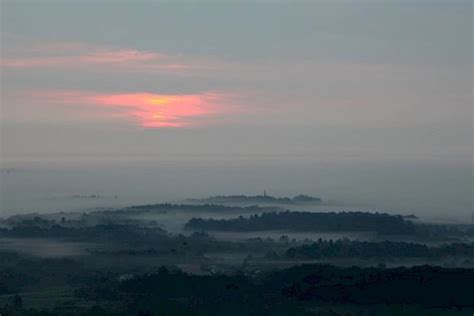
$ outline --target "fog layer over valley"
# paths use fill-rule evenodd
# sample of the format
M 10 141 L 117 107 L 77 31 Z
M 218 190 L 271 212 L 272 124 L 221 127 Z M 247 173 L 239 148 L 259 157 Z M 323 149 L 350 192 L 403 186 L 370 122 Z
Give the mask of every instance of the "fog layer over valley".
M 243 194 L 252 195 L 267 193 L 277 197 L 305 194 L 322 198 L 322 204 L 309 207 L 303 205 L 283 205 L 286 209 L 327 211 L 352 210 L 380 211 L 396 214 L 414 214 L 425 221 L 436 221 L 456 223 L 469 223 L 472 219 L 472 176 L 470 164 L 447 164 L 435 161 L 401 163 L 363 162 L 357 160 L 329 161 L 309 161 L 305 159 L 261 158 L 256 161 L 250 157 L 227 159 L 196 158 L 156 159 L 149 157 L 122 162 L 112 161 L 65 162 L 57 161 L 37 163 L 3 163 L 0 178 L 0 215 L 5 216 L 32 212 L 47 213 L 63 211 L 80 211 L 96 208 L 122 207 L 139 204 L 182 201 L 188 198 L 204 198 L 217 195 Z
M 192 282 L 199 276 L 206 276 L 209 282 L 215 279 L 236 277 L 240 280 L 226 285 L 225 296 L 229 287 L 242 288 L 246 282 L 279 282 L 272 273 L 281 273 L 287 279 L 294 270 L 306 273 L 307 265 L 313 265 L 310 271 L 320 271 L 315 277 L 320 278 L 328 263 L 340 269 L 329 273 L 346 273 L 343 267 L 350 267 L 349 273 L 387 274 L 388 279 L 398 273 L 403 280 L 432 273 L 434 282 L 443 282 L 440 276 L 459 274 L 456 278 L 469 280 L 474 264 L 474 224 L 436 224 L 419 221 L 415 215 L 394 215 L 354 211 L 346 212 L 298 212 L 285 210 L 274 206 L 241 206 L 198 204 L 164 204 L 141 205 L 105 210 L 16 215 L 0 219 L 0 303 L 5 311 L 20 311 L 47 307 L 61 314 L 66 310 L 73 314 L 100 308 L 99 314 L 134 308 L 128 300 L 120 303 L 121 291 L 137 282 L 154 283 L 173 282 Z M 304 295 L 284 282 L 280 291 L 293 311 L 302 309 L 302 305 L 292 302 L 294 295 Z M 468 300 L 456 294 L 456 301 L 461 311 L 472 309 Z M 317 297 L 318 304 L 341 299 L 326 288 L 326 298 Z M 422 308 L 437 308 L 443 310 L 451 300 L 440 305 L 429 304 Z M 414 294 L 404 293 L 406 302 L 412 302 Z M 316 199 L 305 206 L 309 208 L 323 202 Z M 341 304 L 355 311 L 366 307 Z M 164 300 L 158 309 L 172 309 Z M 359 272 L 355 271 L 355 266 L 373 269 Z M 187 285 L 182 286 L 175 295 L 181 296 Z M 173 287 L 168 286 L 164 292 L 171 295 Z M 427 264 L 441 268 L 418 267 Z M 242 196 L 242 200 L 257 198 Z M 144 290 L 140 285 L 134 292 Z M 199 288 L 207 283 L 200 281 Z M 329 286 L 338 287 L 338 282 Z M 265 194 L 265 199 L 273 199 Z M 251 293 L 247 289 L 243 295 Z
M 402 291 L 407 296 L 399 299 L 387 298 L 387 309 L 397 311 L 401 302 L 418 313 L 433 309 L 442 314 L 452 301 L 459 305 L 460 315 L 474 308 L 460 296 L 443 276 L 459 274 L 461 280 L 469 280 L 474 268 L 474 226 L 472 222 L 472 184 L 468 165 L 450 165 L 432 160 L 428 163 L 372 163 L 355 160 L 323 161 L 276 157 L 259 158 L 243 157 L 216 159 L 205 157 L 178 157 L 171 159 L 146 158 L 138 159 L 63 162 L 59 161 L 27 162 L 2 164 L 1 184 L 0 255 L 0 312 L 48 309 L 55 315 L 75 315 L 94 310 L 100 315 L 122 315 L 120 310 L 156 310 L 143 300 L 134 284 L 147 284 L 158 278 L 160 284 L 184 282 L 178 292 L 167 298 L 160 294 L 159 310 L 176 311 L 175 299 L 199 297 L 199 293 L 183 293 L 193 280 L 199 280 L 199 287 L 229 277 L 221 293 L 229 300 L 236 295 L 229 292 L 255 282 L 270 282 L 284 297 L 268 303 L 257 302 L 253 311 L 269 303 L 271 310 L 301 315 L 314 310 L 356 314 L 369 308 L 357 299 L 358 291 L 352 292 L 354 304 L 346 304 L 336 295 L 339 283 L 328 283 L 322 291 L 327 297 L 317 296 L 302 305 L 300 299 L 314 296 L 305 293 L 307 279 L 324 277 L 324 264 L 332 264 L 333 274 L 366 275 L 355 288 L 378 287 L 370 279 L 371 273 L 379 273 L 388 280 L 397 272 L 405 280 L 432 275 L 437 285 L 429 288 L 442 293 L 447 286 L 454 295 L 451 301 L 443 301 L 444 295 L 435 304 L 423 302 L 416 292 Z M 302 277 L 302 285 L 278 284 L 278 277 L 272 273 L 281 273 L 282 278 L 293 278 L 292 273 Z M 212 296 L 200 299 L 197 309 L 217 304 Z M 397 285 L 381 281 L 387 291 L 397 291 Z M 246 298 L 238 306 L 247 309 L 248 302 Z M 373 270 L 355 270 L 354 266 Z M 249 290 L 245 290 L 242 297 L 248 297 Z M 212 285 L 209 293 L 220 286 Z
M 113 181 L 94 168 L 56 171 L 43 169 L 39 171 L 14 169 L 1 176 L 30 188 L 37 184 L 36 192 L 55 192 L 56 198 L 38 198 L 35 202 L 52 201 L 48 209 L 0 217 L 0 312 L 21 314 L 28 310 L 34 315 L 39 308 L 47 309 L 54 315 L 80 315 L 87 312 L 93 315 L 126 315 L 127 311 L 143 310 L 168 311 L 178 315 L 185 314 L 175 299 L 200 300 L 193 309 L 204 310 L 219 303 L 221 299 L 213 291 L 219 290 L 225 302 L 236 300 L 238 308 L 233 310 L 249 315 L 268 305 L 272 315 L 279 312 L 303 315 L 317 307 L 325 313 L 334 310 L 343 313 L 348 310 L 356 314 L 367 309 L 370 302 L 360 298 L 360 288 L 380 293 L 389 304 L 381 309 L 398 310 L 398 304 L 407 304 L 409 309 L 434 310 L 443 314 L 453 304 L 457 304 L 459 313 L 470 312 L 474 307 L 450 282 L 469 283 L 474 267 L 474 225 L 463 220 L 436 220 L 435 213 L 423 213 L 423 208 L 413 207 L 428 219 L 423 219 L 410 212 L 380 211 L 374 206 L 357 205 L 326 198 L 315 190 L 324 186 L 316 182 L 313 189 L 274 196 L 267 191 L 247 194 L 240 191 L 205 195 L 209 187 L 199 183 L 199 171 L 186 171 L 195 185 L 197 200 L 184 197 L 191 187 L 174 174 L 155 174 L 159 169 L 150 167 L 137 174 L 122 169 L 122 176 Z M 430 276 L 430 285 L 415 283 L 428 295 L 428 288 L 441 297 L 435 303 L 414 291 L 405 291 L 396 298 L 377 290 L 378 284 L 370 280 L 375 272 L 383 282 L 386 293 L 397 291 L 398 283 L 390 282 L 395 274 L 411 289 L 413 280 Z M 158 200 L 160 185 L 183 186 L 173 203 L 145 203 L 131 205 L 143 184 L 138 178 L 145 180 L 150 200 Z M 227 172 L 211 178 L 210 187 L 221 182 L 239 187 L 239 182 L 252 177 L 249 169 L 244 169 L 248 174 L 233 173 L 226 167 Z M 356 285 L 347 284 L 347 294 L 339 296 L 340 283 L 333 276 L 339 274 L 344 281 L 355 279 Z M 70 181 L 62 187 L 43 186 L 35 182 L 44 177 L 44 182 L 59 185 L 61 181 Z M 281 180 L 273 179 L 275 186 L 283 188 L 291 178 L 282 176 Z M 254 287 L 262 287 L 263 297 L 248 294 Z M 450 289 L 450 300 L 440 294 L 447 285 Z M 105 181 L 111 185 L 102 190 L 93 189 Z M 148 291 L 159 291 L 151 303 Z M 323 285 L 309 280 L 328 278 Z M 117 173 L 116 167 L 104 167 L 106 171 Z M 321 294 L 313 295 L 313 287 L 320 288 Z M 345 303 L 345 295 L 352 295 L 351 303 Z M 252 175 L 257 179 L 265 177 L 256 172 Z M 25 205 L 36 200 L 25 198 Z M 223 303 L 226 311 L 233 304 Z M 209 285 L 203 292 L 194 290 Z M 178 167 L 167 169 L 182 172 Z M 215 315 L 207 310 L 204 315 Z M 303 177 L 309 185 L 311 179 Z

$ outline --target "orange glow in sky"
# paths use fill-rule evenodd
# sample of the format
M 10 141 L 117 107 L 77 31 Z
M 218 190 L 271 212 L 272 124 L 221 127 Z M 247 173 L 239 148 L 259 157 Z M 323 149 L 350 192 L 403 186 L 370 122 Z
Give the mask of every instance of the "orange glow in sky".
M 196 118 L 212 114 L 217 111 L 216 104 L 219 95 L 210 93 L 182 95 L 170 95 L 146 93 L 129 93 L 125 94 L 110 94 L 96 95 L 89 97 L 91 103 L 109 107 L 124 108 L 123 114 L 138 121 L 141 126 L 147 128 L 178 127 L 182 127 L 190 125 L 192 120 Z
M 224 94 L 205 92 L 194 94 L 158 94 L 146 92 L 126 93 L 97 93 L 89 91 L 73 90 L 51 90 L 47 91 L 34 91 L 23 95 L 30 102 L 36 102 L 41 105 L 46 106 L 58 105 L 65 106 L 71 111 L 76 111 L 77 117 L 88 117 L 94 119 L 104 119 L 115 118 L 132 123 L 144 128 L 177 128 L 201 125 L 208 123 L 211 116 L 228 112 L 232 106 L 228 104 L 224 109 L 222 102 L 229 102 L 228 97 Z

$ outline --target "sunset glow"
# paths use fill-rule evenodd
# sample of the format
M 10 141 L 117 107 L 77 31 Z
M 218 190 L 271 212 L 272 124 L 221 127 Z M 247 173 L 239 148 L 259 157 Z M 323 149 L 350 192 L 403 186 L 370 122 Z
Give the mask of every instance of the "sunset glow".
M 176 128 L 197 125 L 197 121 L 202 122 L 205 117 L 221 112 L 222 108 L 218 103 L 223 100 L 221 95 L 207 92 L 199 94 L 158 94 L 142 92 L 138 93 L 98 94 L 80 91 L 51 91 L 45 92 L 35 93 L 32 97 L 41 103 L 68 105 L 81 105 L 96 106 L 111 111 L 105 111 L 109 117 L 116 117 L 126 121 L 130 121 L 144 128 Z M 104 111 L 101 111 L 99 115 L 103 115 Z
M 140 125 L 147 128 L 176 127 L 183 127 L 191 124 L 191 119 L 211 114 L 217 112 L 216 103 L 218 96 L 210 93 L 186 95 L 164 95 L 148 93 L 134 93 L 130 94 L 113 94 L 92 96 L 92 101 L 98 105 L 112 107 L 123 107 L 127 109 L 126 114 L 139 121 Z

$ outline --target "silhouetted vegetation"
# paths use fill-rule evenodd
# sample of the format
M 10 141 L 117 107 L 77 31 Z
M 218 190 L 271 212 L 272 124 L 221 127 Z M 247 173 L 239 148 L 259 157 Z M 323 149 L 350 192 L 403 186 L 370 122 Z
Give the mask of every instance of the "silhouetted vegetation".
M 300 231 L 322 231 L 326 232 L 335 231 L 373 231 L 382 234 L 411 234 L 415 232 L 415 224 L 397 215 L 391 215 L 380 213 L 354 212 L 341 212 L 337 213 L 333 212 L 326 213 L 304 212 L 293 212 L 287 211 L 276 213 L 264 213 L 260 215 L 253 215 L 248 218 L 240 217 L 232 219 L 221 219 L 223 220 L 193 218 L 184 226 L 189 229 L 206 230 L 237 231 L 283 230 Z
M 426 266 L 390 269 L 372 268 L 341 268 L 328 265 L 305 265 L 265 274 L 257 278 L 251 278 L 241 274 L 204 276 L 192 275 L 162 267 L 157 272 L 121 279 L 112 274 L 91 278 L 75 291 L 72 299 L 87 302 L 96 302 L 92 307 L 69 311 L 70 314 L 89 313 L 89 315 L 315 315 L 358 315 L 370 311 L 385 315 L 399 311 L 401 305 L 406 310 L 418 311 L 420 315 L 433 313 L 443 315 L 468 315 L 474 311 L 474 301 L 470 290 L 474 281 L 474 270 L 450 269 Z M 8 311 L 24 311 L 24 314 L 40 315 L 31 309 L 24 310 L 18 295 L 12 297 L 15 306 L 7 304 L 0 311 L 4 313 Z M 53 311 L 44 311 L 41 315 L 58 315 Z
M 241 216 L 231 219 L 215 219 L 191 218 L 185 226 L 186 229 L 213 231 L 226 231 L 241 232 L 274 230 L 279 231 L 328 232 L 375 232 L 380 235 L 387 236 L 408 236 L 432 241 L 439 240 L 446 240 L 469 236 L 474 238 L 474 225 L 453 225 L 414 223 L 411 216 L 391 215 L 384 213 L 352 212 L 294 212 L 286 211 L 257 214 L 246 217 Z
M 0 237 L 4 243 L 0 255 L 0 314 L 5 315 L 360 315 L 371 314 L 396 315 L 403 311 L 418 315 L 429 314 L 442 315 L 471 314 L 474 307 L 466 288 L 473 280 L 473 269 L 457 269 L 426 266 L 387 269 L 385 265 L 398 266 L 397 262 L 438 264 L 446 266 L 472 267 L 474 245 L 468 242 L 433 245 L 396 241 L 401 236 L 436 238 L 470 237 L 474 229 L 468 225 L 436 225 L 413 222 L 413 216 L 358 212 L 321 213 L 301 212 L 267 212 L 276 208 L 248 207 L 227 207 L 216 205 L 191 205 L 157 204 L 85 213 L 43 215 L 18 215 L 1 221 Z M 391 238 L 395 241 L 316 240 L 290 238 L 291 231 L 310 232 L 376 232 L 379 239 Z M 191 234 L 170 233 L 160 227 L 162 219 L 174 213 L 189 219 L 196 214 L 213 214 L 253 214 L 225 220 L 192 218 L 186 225 Z M 41 257 L 41 253 L 22 251 L 21 247 L 7 246 L 18 241 L 45 243 L 54 241 L 53 247 L 81 247 L 82 251 L 67 257 Z M 217 230 L 243 232 L 268 230 L 283 231 L 275 239 L 258 237 L 221 240 L 218 233 L 210 234 L 207 230 Z M 309 265 L 280 270 L 304 262 L 326 262 L 343 266 L 354 264 L 373 268 L 347 268 L 324 265 Z
M 208 203 L 260 203 L 287 204 L 310 203 L 318 203 L 322 201 L 321 198 L 301 194 L 296 196 L 292 198 L 286 197 L 276 197 L 269 195 L 263 194 L 265 195 L 246 196 L 248 195 L 221 195 L 200 199 L 187 199 L 191 202 Z
M 164 203 L 160 204 L 153 204 L 134 206 L 114 211 L 117 213 L 125 213 L 129 212 L 135 214 L 142 212 L 155 212 L 178 211 L 197 212 L 195 213 L 204 212 L 215 212 L 226 214 L 224 213 L 240 212 L 244 213 L 253 212 L 259 212 L 270 211 L 276 209 L 273 207 L 264 207 L 256 205 L 250 206 L 238 207 L 240 206 L 227 206 L 215 204 L 210 203 L 210 204 L 197 205 L 195 204 L 177 204 Z
M 288 258 L 302 258 L 309 259 L 332 258 L 418 258 L 422 257 L 427 258 L 439 258 L 452 256 L 465 257 L 474 257 L 474 244 L 467 244 L 457 243 L 442 245 L 435 247 L 428 247 L 427 245 L 414 243 L 389 241 L 377 242 L 343 240 L 331 241 L 318 240 L 318 242 L 289 248 L 284 255 Z
M 46 228 L 36 226 L 24 225 L 20 225 L 9 228 L 0 228 L 0 237 L 23 237 L 46 238 L 68 238 L 76 240 L 89 241 L 96 241 L 96 242 L 113 240 L 117 241 L 138 242 L 141 240 L 152 241 L 157 239 L 160 240 L 166 237 L 166 231 L 160 228 L 151 228 L 128 225 L 102 225 L 79 227 L 66 227 L 56 224 Z

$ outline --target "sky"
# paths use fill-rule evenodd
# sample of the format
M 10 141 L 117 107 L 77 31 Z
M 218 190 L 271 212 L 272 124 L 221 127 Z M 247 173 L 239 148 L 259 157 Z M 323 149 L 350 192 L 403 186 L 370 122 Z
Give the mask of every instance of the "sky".
M 243 159 L 257 166 L 271 160 L 284 169 L 298 162 L 333 161 L 415 165 L 424 162 L 472 171 L 473 128 L 472 85 L 472 1 L 104 1 L 22 1 L 2 0 L 1 5 L 1 155 L 4 167 L 32 161 L 130 161 L 140 156 L 158 161 L 180 157 L 186 165 L 186 157 L 223 161 Z
M 75 1 L 8 1 L 2 1 L 2 103 L 3 149 L 7 157 L 74 154 L 93 155 L 122 153 L 124 146 L 139 154 L 219 154 L 281 154 L 310 155 L 320 152 L 330 155 L 346 154 L 372 159 L 387 153 L 419 158 L 441 156 L 451 159 L 469 159 L 472 143 L 472 9 L 470 1 L 350 2 L 258 2 L 236 1 L 231 2 Z

